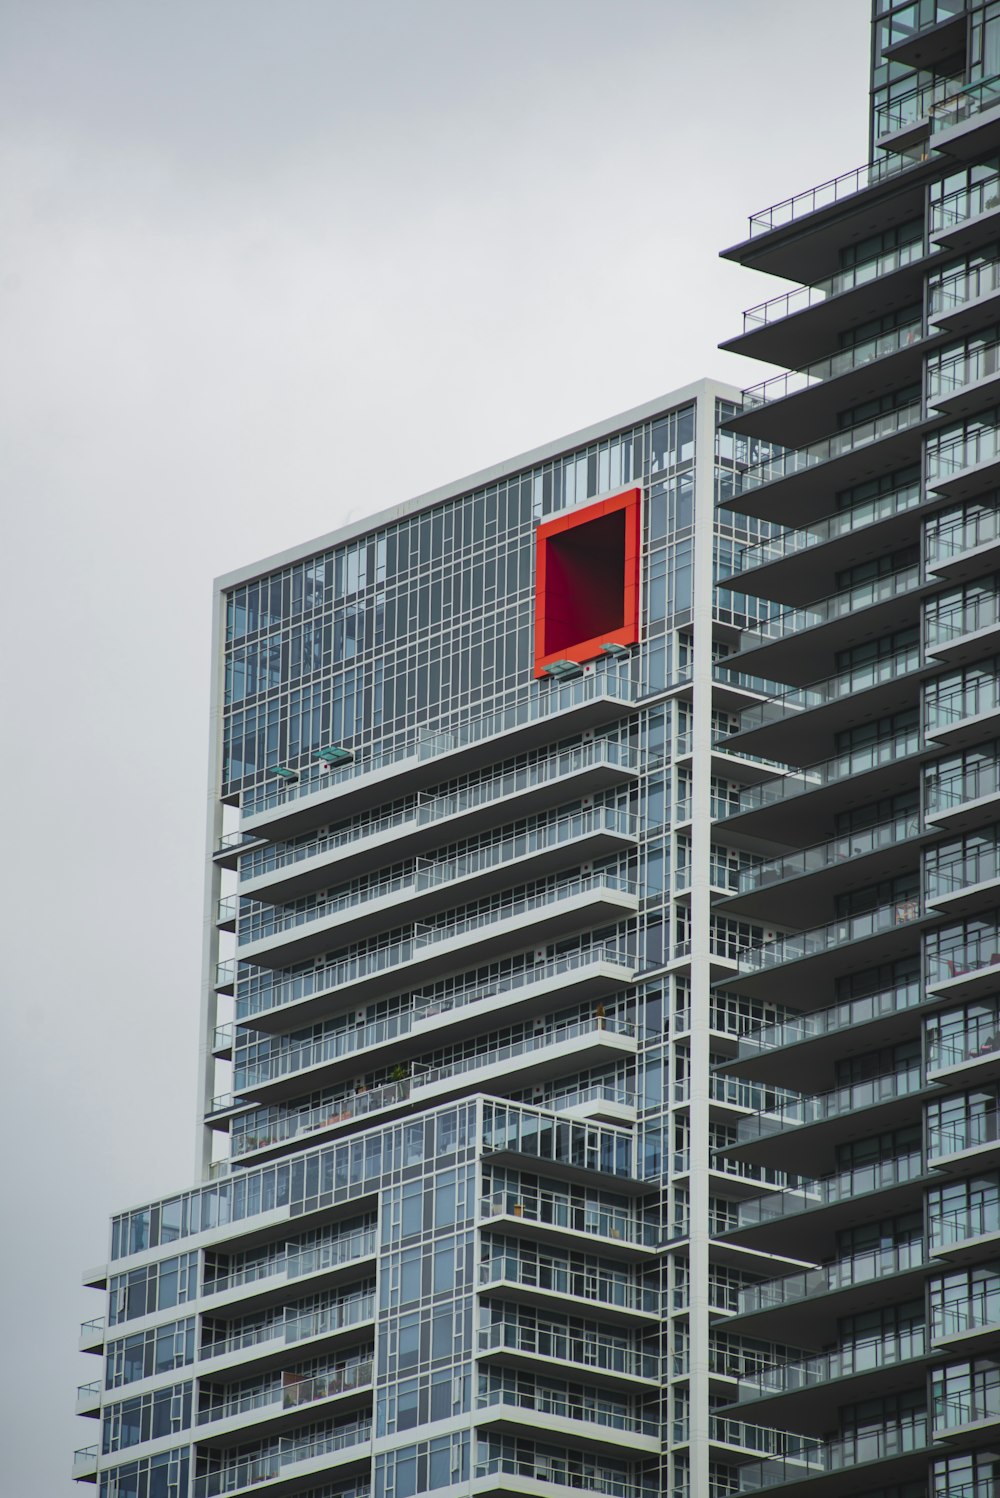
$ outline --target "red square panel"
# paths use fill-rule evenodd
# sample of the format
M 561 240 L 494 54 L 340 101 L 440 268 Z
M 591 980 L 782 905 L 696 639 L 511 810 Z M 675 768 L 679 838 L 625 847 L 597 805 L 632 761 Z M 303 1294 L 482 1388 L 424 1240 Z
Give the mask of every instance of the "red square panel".
M 534 676 L 542 677 L 546 666 L 562 658 L 580 662 L 598 657 L 605 642 L 629 646 L 637 642 L 639 631 L 639 582 L 641 527 L 640 489 L 634 488 L 579 510 L 562 515 L 540 525 L 536 533 L 536 596 Z

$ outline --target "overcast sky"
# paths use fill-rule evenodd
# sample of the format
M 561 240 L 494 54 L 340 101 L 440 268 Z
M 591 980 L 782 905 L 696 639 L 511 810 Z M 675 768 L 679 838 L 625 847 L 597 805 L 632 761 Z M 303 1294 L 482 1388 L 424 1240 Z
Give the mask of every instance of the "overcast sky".
M 98 1377 L 98 1360 L 76 1354 L 76 1323 L 105 1309 L 79 1272 L 105 1257 L 110 1212 L 188 1184 L 193 1162 L 211 587 L 213 576 L 709 374 L 747 384 L 761 372 L 715 350 L 749 305 L 783 288 L 716 260 L 718 248 L 744 237 L 747 214 L 865 159 L 867 0 L 344 0 L 0 0 L 0 410 L 8 686 L 3 736 L 5 1025 L 4 1382 L 0 1489 L 19 1498 L 68 1494 L 72 1448 L 98 1439 L 96 1425 L 71 1417 L 74 1385 Z

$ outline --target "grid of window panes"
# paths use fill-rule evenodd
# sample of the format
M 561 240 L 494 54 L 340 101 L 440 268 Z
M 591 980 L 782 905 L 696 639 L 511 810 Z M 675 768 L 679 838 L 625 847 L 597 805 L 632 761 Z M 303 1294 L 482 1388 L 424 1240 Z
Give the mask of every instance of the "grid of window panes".
M 516 697 L 546 689 L 531 682 L 535 524 L 545 516 L 634 483 L 646 487 L 649 558 L 650 629 L 690 610 L 690 544 L 695 407 L 685 406 L 527 471 L 423 511 L 366 537 L 231 590 L 227 600 L 223 795 L 257 783 L 271 765 L 298 766 L 327 744 L 389 748 L 430 722 L 444 727 L 487 712 Z

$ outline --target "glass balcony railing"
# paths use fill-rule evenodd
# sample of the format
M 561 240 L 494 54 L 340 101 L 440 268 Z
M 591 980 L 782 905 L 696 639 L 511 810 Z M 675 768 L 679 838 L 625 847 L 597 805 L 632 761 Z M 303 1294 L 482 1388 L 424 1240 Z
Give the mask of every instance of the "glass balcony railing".
M 962 1301 L 951 1301 L 945 1304 L 935 1304 L 932 1300 L 930 1308 L 930 1333 L 933 1338 L 949 1338 L 1000 1325 L 1000 1285 L 993 1281 L 988 1288 Z
M 237 1462 L 194 1477 L 193 1498 L 215 1498 L 280 1478 L 288 1467 L 327 1455 L 333 1455 L 370 1442 L 372 1431 L 370 1419 L 340 1428 L 317 1439 L 300 1442 L 290 1442 L 282 1448 L 256 1457 L 246 1457 Z
M 806 630 L 830 623 L 910 592 L 920 584 L 920 567 L 912 566 L 855 586 L 805 609 L 784 609 L 754 628 L 740 633 L 739 651 L 749 650 L 769 641 L 799 634 Z
M 922 324 L 917 321 L 844 349 L 801 370 L 775 376 L 742 391 L 741 400 L 744 408 L 754 408 L 780 400 L 865 366 L 919 342 L 922 336 Z
M 1000 1015 L 993 1013 L 973 1013 L 968 1024 L 958 1029 L 949 1028 L 947 1034 L 932 1036 L 927 1049 L 927 1072 L 950 1068 L 1000 1052 Z
M 938 950 L 929 944 L 925 952 L 927 985 L 932 986 L 985 969 L 1000 966 L 1000 928 L 985 928 L 957 941 L 949 937 L 947 945 Z
M 896 928 L 909 925 L 921 918 L 923 911 L 920 900 L 915 898 L 898 901 L 806 932 L 786 935 L 757 947 L 741 949 L 738 960 L 740 975 L 772 969 L 790 962 L 799 961 Z
M 933 318 L 994 294 L 1000 287 L 1000 260 L 991 260 L 975 266 L 944 273 L 932 281 L 928 290 L 929 316 Z
M 231 1150 L 234 1156 L 240 1156 L 252 1150 L 269 1147 L 380 1111 L 406 1102 L 410 1094 L 410 1080 L 403 1080 L 368 1090 L 361 1089 L 336 1100 L 302 1112 L 276 1118 L 257 1124 L 252 1123 L 248 1130 L 232 1133 Z
M 487 937 L 494 926 L 540 910 L 552 912 L 564 901 L 572 901 L 582 896 L 625 895 L 634 898 L 637 892 L 635 882 L 600 871 L 571 880 L 561 881 L 542 894 L 526 897 L 507 897 L 496 902 L 488 917 L 479 915 L 448 924 L 416 926 L 413 938 L 372 948 L 329 965 L 284 977 L 266 972 L 239 980 L 235 1014 L 238 1021 L 318 994 L 359 982 L 410 962 L 433 947 L 473 932 L 479 940 Z
M 317 1310 L 210 1339 L 202 1346 L 202 1357 L 206 1359 L 222 1356 L 273 1342 L 298 1343 L 305 1340 L 355 1326 L 373 1319 L 375 1314 L 375 1298 L 372 1292 L 338 1300 Z
M 453 1010 L 494 997 L 515 996 L 520 989 L 548 982 L 566 974 L 607 964 L 633 970 L 635 966 L 634 956 L 617 947 L 602 944 L 540 963 L 489 983 L 474 982 L 450 989 L 442 994 L 415 999 L 414 1022 L 434 1019 Z
M 972 718 L 994 712 L 1000 705 L 1000 677 L 991 670 L 977 665 L 968 674 L 964 673 L 957 679 L 940 678 L 926 691 L 924 705 L 925 729 L 929 734 L 936 733 Z
M 951 1118 L 939 1123 L 927 1123 L 927 1151 L 930 1160 L 997 1143 L 1000 1138 L 1000 1114 L 995 1106 L 963 1117 Z
M 344 785 L 374 772 L 401 765 L 405 761 L 431 759 L 448 752 L 499 736 L 518 727 L 546 719 L 586 702 L 609 698 L 630 703 L 635 700 L 636 688 L 623 671 L 610 670 L 599 674 L 583 676 L 568 682 L 549 684 L 542 693 L 456 727 L 426 730 L 413 739 L 387 750 L 358 757 L 350 763 L 333 769 L 311 768 L 303 771 L 298 782 L 260 785 L 245 792 L 242 804 L 243 815 L 252 816 L 276 807 L 290 804 L 335 785 Z
M 235 1059 L 233 1078 L 235 1091 L 257 1085 L 373 1048 L 388 1044 L 410 1032 L 414 1015 L 407 1010 L 378 1021 L 338 1031 L 318 1040 L 291 1044 L 270 1055 L 250 1062 L 241 1060 L 238 1053 Z
M 709 1440 L 715 1443 L 769 1454 L 795 1458 L 802 1452 L 818 1447 L 823 1443 L 816 1438 L 789 1434 L 781 1431 L 715 1415 L 709 1415 Z M 725 1498 L 725 1492 L 711 1493 L 711 1498 Z M 684 1498 L 688 1498 L 687 1490 L 684 1490 Z
M 931 234 L 943 232 L 956 227 L 970 219 L 978 217 L 1000 207 L 1000 176 L 994 176 L 968 187 L 958 189 L 930 203 L 929 226 Z
M 1000 455 L 1000 430 L 992 427 L 978 426 L 953 437 L 927 443 L 926 453 L 927 485 L 931 487 L 956 477 L 967 470 L 996 461 Z M 998 187 L 998 203 L 1000 203 L 1000 187 Z
M 922 660 L 919 643 L 908 648 L 859 665 L 807 687 L 790 687 L 762 702 L 740 712 L 737 733 L 741 734 L 797 716 L 806 711 L 824 707 L 900 678 L 919 669 Z
M 600 1016 L 582 1021 L 546 1028 L 519 1041 L 462 1057 L 453 1062 L 435 1066 L 413 1065 L 412 1081 L 415 1086 L 422 1087 L 488 1067 L 504 1064 L 548 1049 L 556 1045 L 604 1033 L 634 1038 L 638 1029 L 634 1023 L 611 1016 Z
M 939 605 L 931 604 L 925 611 L 925 640 L 927 649 L 932 652 L 934 647 L 997 625 L 1000 620 L 1000 593 L 995 591 L 972 593 L 955 601 Z
M 198 1412 L 196 1423 L 202 1425 L 232 1418 L 254 1411 L 295 1409 L 345 1393 L 371 1386 L 373 1379 L 373 1362 L 369 1359 L 350 1361 L 313 1377 L 296 1377 L 288 1374 L 279 1386 L 253 1390 L 213 1404 Z
M 920 1091 L 923 1086 L 923 1068 L 919 1065 L 889 1072 L 810 1097 L 787 1099 L 739 1121 L 737 1128 L 737 1143 L 745 1143 L 791 1128 L 841 1118 L 861 1110 Z
M 939 520 L 925 529 L 925 548 L 927 567 L 929 571 L 979 547 L 994 543 L 1000 538 L 1000 507 L 988 508 L 977 505 L 969 507 L 956 517 Z
M 836 784 L 900 760 L 919 751 L 921 747 L 921 736 L 916 727 L 878 740 L 800 771 L 777 777 L 742 789 L 736 814 L 776 804 L 831 784 Z
M 1000 105 L 1000 77 L 991 77 L 982 81 L 962 87 L 952 84 L 947 92 L 943 91 L 941 97 L 933 102 L 930 112 L 932 136 L 969 120 L 981 113 Z
M 740 575 L 802 551 L 823 544 L 919 506 L 921 497 L 919 484 L 912 484 L 832 515 L 823 521 L 804 529 L 787 529 L 764 541 L 739 549 L 736 559 L 736 573 Z
M 908 90 L 874 110 L 874 134 L 876 139 L 886 135 L 895 134 L 924 121 L 933 122 L 935 107 L 961 94 L 962 81 L 941 77 L 929 84 Z
M 244 1285 L 278 1277 L 293 1279 L 371 1257 L 377 1246 L 376 1229 L 371 1227 L 274 1258 L 206 1281 L 203 1292 L 206 1296 L 224 1293 Z
M 887 848 L 899 846 L 918 834 L 920 829 L 919 817 L 915 813 L 860 829 L 848 835 L 738 871 L 738 893 L 746 894 L 792 879 L 805 877 Z M 814 1016 L 790 1021 L 792 1027 L 819 1017 Z M 787 1039 L 774 1044 L 789 1044 Z
M 925 783 L 925 805 L 927 814 L 947 812 L 971 802 L 997 794 L 1000 790 L 1000 759 L 985 758 L 972 760 L 945 770 L 931 770 Z
M 935 1435 L 940 1432 L 985 1421 L 996 1422 L 1000 1419 L 1000 1388 L 985 1383 L 982 1387 L 947 1396 L 934 1395 L 932 1401 L 932 1422 Z
M 996 376 L 1000 371 L 1000 342 L 994 342 L 966 351 L 961 351 L 930 362 L 927 371 L 927 398 L 930 405 L 972 384 Z
M 812 1014 L 795 1015 L 780 1023 L 766 1025 L 739 1035 L 738 1054 L 741 1059 L 755 1057 L 766 1051 L 770 1051 L 869 1023 L 873 1020 L 907 1010 L 920 1004 L 922 997 L 919 983 L 915 978 L 910 981 L 830 1007 Z
M 879 1430 L 866 1430 L 862 1433 L 825 1443 L 794 1458 L 776 1457 L 760 1463 L 750 1463 L 739 1468 L 737 1494 L 753 1492 L 812 1476 L 840 1471 L 848 1472 L 860 1465 L 923 1450 L 928 1444 L 927 1418 L 922 1416 L 904 1424 L 888 1425 Z
M 553 1260 L 526 1260 L 513 1253 L 495 1252 L 479 1266 L 479 1282 L 481 1288 L 506 1282 L 619 1309 L 655 1315 L 661 1312 L 661 1300 L 658 1291 L 627 1279 L 612 1278 L 596 1269 L 578 1271 Z
M 480 1352 L 505 1349 L 558 1360 L 573 1366 L 582 1366 L 648 1380 L 658 1380 L 660 1375 L 660 1360 L 658 1356 L 641 1352 L 627 1345 L 571 1333 L 556 1326 L 533 1325 L 505 1319 L 479 1329 L 478 1342 Z
M 985 1197 L 965 1206 L 943 1211 L 930 1211 L 928 1215 L 929 1246 L 932 1251 L 940 1251 L 960 1245 L 972 1239 L 996 1235 L 1000 1230 L 1000 1199 Z
M 75 1479 L 85 1475 L 95 1473 L 97 1465 L 99 1449 L 97 1444 L 86 1448 L 81 1448 L 74 1451 L 73 1460 L 73 1475 Z
M 736 493 L 745 494 L 761 487 L 842 457 L 912 428 L 922 421 L 922 407 L 919 401 L 853 426 L 801 449 L 789 449 L 737 474 Z
M 80 1343 L 90 1344 L 103 1340 L 106 1322 L 104 1316 L 85 1320 L 80 1327 Z
M 476 1406 L 482 1410 L 500 1406 L 512 1409 L 534 1411 L 539 1417 L 539 1424 L 543 1429 L 550 1417 L 580 1421 L 601 1427 L 627 1433 L 656 1438 L 660 1435 L 661 1428 L 659 1420 L 632 1414 L 610 1402 L 581 1395 L 563 1394 L 555 1390 L 533 1393 L 528 1390 L 516 1392 L 512 1389 L 496 1388 L 479 1393 Z
M 853 1376 L 922 1356 L 926 1345 L 925 1328 L 916 1326 L 908 1333 L 864 1338 L 844 1344 L 833 1352 L 802 1360 L 782 1363 L 754 1377 L 741 1380 L 739 1386 L 739 1399 L 743 1401 L 822 1385 L 836 1379 Z
M 868 163 L 808 189 L 756 213 L 750 217 L 750 238 L 790 225 L 799 220 L 882 182 L 913 164 L 905 158 L 885 157 Z
M 498 1191 L 483 1199 L 480 1212 L 484 1225 L 488 1226 L 498 1217 L 521 1219 L 527 1223 L 555 1226 L 583 1236 L 614 1240 L 649 1248 L 655 1247 L 666 1236 L 657 1225 L 640 1220 L 625 1210 L 608 1206 L 574 1193 L 562 1194 L 538 1190 L 520 1196 L 514 1191 Z
M 797 1215 L 802 1212 L 839 1203 L 852 1201 L 855 1197 L 872 1194 L 918 1178 L 924 1173 L 922 1154 L 918 1151 L 864 1165 L 811 1181 L 805 1186 L 793 1187 L 738 1203 L 738 1226 L 742 1228 Z
M 507 1486 L 501 1479 L 510 1478 L 511 1491 L 518 1492 L 525 1479 L 538 1485 L 542 1491 L 570 1489 L 576 1492 L 600 1494 L 604 1498 L 650 1498 L 648 1488 L 615 1471 L 598 1469 L 593 1463 L 578 1458 L 571 1464 L 569 1460 L 560 1460 L 540 1451 L 533 1458 L 521 1459 L 511 1456 L 492 1456 L 474 1465 L 475 1480 L 499 1479 L 497 1486 Z
M 739 1309 L 741 1315 L 787 1305 L 921 1267 L 925 1264 L 922 1240 L 913 1240 L 893 1247 L 876 1248 L 853 1255 L 816 1269 L 802 1271 L 740 1290 Z
M 968 848 L 958 857 L 925 864 L 925 897 L 928 902 L 944 899 L 974 887 L 996 881 L 1000 876 L 1000 841 L 990 844 L 982 843 Z
M 900 269 L 921 259 L 924 253 L 922 239 L 918 238 L 878 256 L 847 268 L 833 276 L 811 286 L 799 287 L 746 310 L 743 315 L 743 334 L 773 323 L 888 276 Z

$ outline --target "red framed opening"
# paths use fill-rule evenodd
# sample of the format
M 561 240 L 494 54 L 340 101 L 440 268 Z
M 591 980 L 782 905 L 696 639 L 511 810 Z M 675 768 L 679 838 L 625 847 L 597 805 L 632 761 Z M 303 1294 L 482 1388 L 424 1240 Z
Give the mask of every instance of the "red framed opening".
M 559 659 L 581 662 L 601 656 L 604 643 L 632 646 L 639 638 L 639 592 L 641 525 L 640 489 L 635 488 L 542 523 L 536 533 L 536 592 L 534 676 L 544 676 L 546 667 Z

